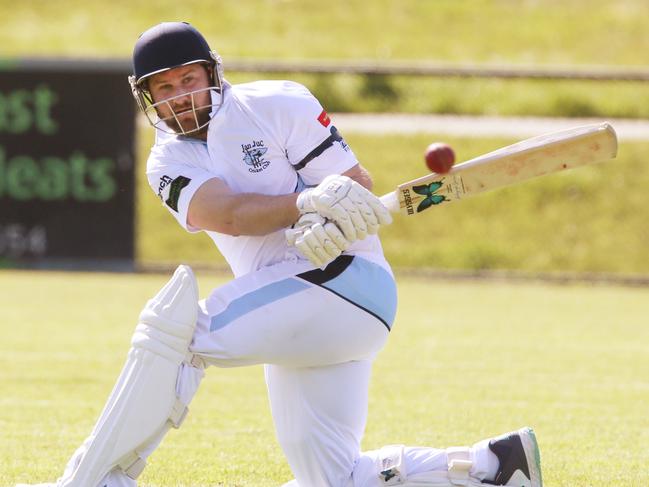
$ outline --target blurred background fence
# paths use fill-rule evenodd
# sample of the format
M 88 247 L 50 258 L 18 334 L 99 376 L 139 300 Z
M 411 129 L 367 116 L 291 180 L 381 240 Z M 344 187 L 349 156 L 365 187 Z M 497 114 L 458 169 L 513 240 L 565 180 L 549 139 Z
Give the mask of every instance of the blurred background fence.
M 609 81 L 649 81 L 649 69 L 631 66 L 622 67 L 602 66 L 586 66 L 490 65 L 437 63 L 428 61 L 421 62 L 333 61 L 300 62 L 262 59 L 252 60 L 231 59 L 226 62 L 228 73 L 274 73 L 347 74 L 371 76 L 410 76 L 513 79 L 576 80 Z M 130 59 L 114 58 L 23 57 L 12 59 L 0 59 L 0 70 L 87 72 L 110 72 L 127 75 L 132 71 Z

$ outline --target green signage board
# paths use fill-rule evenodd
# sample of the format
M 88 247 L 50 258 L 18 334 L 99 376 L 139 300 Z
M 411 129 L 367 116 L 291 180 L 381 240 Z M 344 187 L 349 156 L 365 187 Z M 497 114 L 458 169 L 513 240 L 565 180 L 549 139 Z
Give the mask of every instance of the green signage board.
M 0 71 L 0 261 L 4 266 L 61 261 L 132 262 L 134 255 L 134 128 L 135 108 L 126 80 L 126 73 L 111 71 L 34 69 L 22 70 Z

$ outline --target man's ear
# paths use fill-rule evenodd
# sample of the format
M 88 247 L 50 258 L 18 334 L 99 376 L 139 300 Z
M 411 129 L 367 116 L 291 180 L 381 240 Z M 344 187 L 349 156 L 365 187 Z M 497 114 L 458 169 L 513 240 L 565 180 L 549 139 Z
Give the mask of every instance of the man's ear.
M 205 63 L 201 63 L 206 71 L 208 76 L 208 80 L 210 84 L 210 86 L 215 86 L 216 80 L 213 78 L 215 78 L 214 65 L 209 64 Z

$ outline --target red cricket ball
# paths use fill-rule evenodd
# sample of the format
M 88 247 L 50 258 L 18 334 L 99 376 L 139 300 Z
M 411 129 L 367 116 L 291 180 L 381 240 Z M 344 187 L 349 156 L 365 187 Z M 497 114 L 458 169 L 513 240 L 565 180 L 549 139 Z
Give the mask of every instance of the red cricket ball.
M 445 174 L 449 172 L 455 161 L 455 155 L 453 149 L 446 143 L 437 142 L 429 145 L 426 150 L 424 155 L 426 164 L 430 171 L 440 174 Z

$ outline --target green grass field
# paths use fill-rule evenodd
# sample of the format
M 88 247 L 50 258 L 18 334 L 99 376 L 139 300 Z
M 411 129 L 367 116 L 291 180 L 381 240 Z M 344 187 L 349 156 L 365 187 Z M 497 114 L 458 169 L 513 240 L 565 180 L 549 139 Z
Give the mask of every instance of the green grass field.
M 645 0 L 589 1 L 586 9 L 583 0 L 545 0 L 528 2 L 472 0 L 376 0 L 370 9 L 364 0 L 339 0 L 325 3 L 315 0 L 260 0 L 228 1 L 190 0 L 183 2 L 160 0 L 153 9 L 150 2 L 117 0 L 109 3 L 96 0 L 24 1 L 0 0 L 4 28 L 0 32 L 1 58 L 28 56 L 114 57 L 129 58 L 137 36 L 152 24 L 169 20 L 185 20 L 197 25 L 223 57 L 228 77 L 235 81 L 256 78 L 264 74 L 239 75 L 227 71 L 228 59 L 248 59 L 312 61 L 323 60 L 366 60 L 381 64 L 395 61 L 493 64 L 582 66 L 589 65 L 645 68 L 649 41 L 649 32 L 646 28 L 649 6 Z M 439 79 L 408 77 L 371 79 L 355 76 L 316 76 L 286 75 L 309 84 L 331 111 L 372 111 L 628 117 L 649 118 L 649 84 L 638 82 L 612 83 L 466 79 Z
M 466 444 L 527 424 L 535 427 L 541 448 L 546 486 L 647 486 L 649 423 L 645 409 L 649 401 L 649 332 L 645 324 L 649 290 L 602 286 L 550 286 L 538 283 L 432 281 L 400 276 L 400 308 L 391 339 L 377 360 L 371 389 L 369 422 L 363 447 L 369 449 L 396 442 L 443 447 Z M 2 410 L 0 417 L 0 485 L 9 486 L 18 481 L 43 481 L 55 478 L 72 452 L 89 432 L 121 368 L 140 306 L 168 279 L 163 275 L 0 271 L 0 297 L 0 383 Z M 274 437 L 260 366 L 240 369 L 209 369 L 182 429 L 171 432 L 141 478 L 141 486 L 276 486 L 291 477 Z M 203 295 L 226 277 L 198 273 Z

